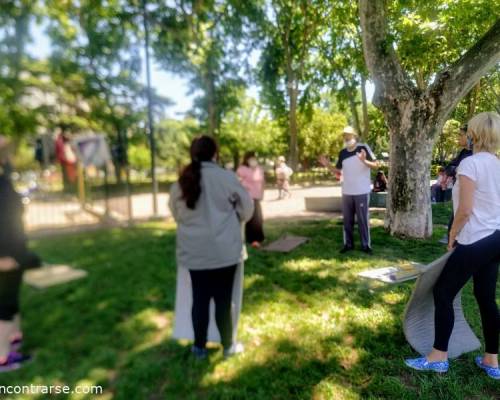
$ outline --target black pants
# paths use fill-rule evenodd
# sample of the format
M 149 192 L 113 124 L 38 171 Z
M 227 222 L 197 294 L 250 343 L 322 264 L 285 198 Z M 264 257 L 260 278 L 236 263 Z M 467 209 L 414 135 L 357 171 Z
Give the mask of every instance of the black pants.
M 233 287 L 236 265 L 233 266 L 210 270 L 190 270 L 193 293 L 192 319 L 195 338 L 195 346 L 201 348 L 205 348 L 207 340 L 207 334 L 209 322 L 209 311 L 210 301 L 213 297 L 215 304 L 215 314 L 216 322 L 221 338 L 221 342 L 224 348 L 229 348 L 232 344 L 232 338 L 233 334 L 231 312 L 231 304 Z
M 449 340 L 454 326 L 454 317 L 453 300 L 471 277 L 473 278 L 474 294 L 479 306 L 485 341 L 485 352 L 493 354 L 498 354 L 500 323 L 500 317 L 496 301 L 496 286 L 500 261 L 500 229 L 494 233 L 470 245 L 462 245 L 458 244 L 455 250 L 448 260 L 433 290 L 435 305 L 435 335 L 434 348 L 441 351 L 447 351 Z
M 19 313 L 19 296 L 23 273 L 23 269 L 17 269 L 12 271 L 0 272 L 0 320 L 5 321 L 11 321 L 15 315 Z
M 245 235 L 247 243 L 259 242 L 259 243 L 263 242 L 265 238 L 263 230 L 263 217 L 261 205 L 259 200 L 254 200 L 254 212 L 252 218 L 246 223 L 245 228 Z

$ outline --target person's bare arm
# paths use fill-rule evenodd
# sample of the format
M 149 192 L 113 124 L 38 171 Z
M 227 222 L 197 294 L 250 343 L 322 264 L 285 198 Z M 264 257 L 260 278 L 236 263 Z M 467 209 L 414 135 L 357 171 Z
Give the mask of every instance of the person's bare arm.
M 455 245 L 456 238 L 469 219 L 473 208 L 473 194 L 475 190 L 475 182 L 471 179 L 463 175 L 459 175 L 459 203 L 450 232 L 448 246 L 448 250 L 452 250 Z
M 332 174 L 336 174 L 341 172 L 342 171 L 338 169 L 333 165 L 332 165 L 329 159 L 325 155 L 321 155 L 318 160 L 321 165 L 329 170 Z

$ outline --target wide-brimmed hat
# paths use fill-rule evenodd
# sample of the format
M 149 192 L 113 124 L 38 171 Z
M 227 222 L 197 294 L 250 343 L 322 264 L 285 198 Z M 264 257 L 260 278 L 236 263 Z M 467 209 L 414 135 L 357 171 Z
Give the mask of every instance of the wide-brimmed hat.
M 343 134 L 351 134 L 357 136 L 357 132 L 356 131 L 353 127 L 349 126 L 345 126 L 343 130 Z

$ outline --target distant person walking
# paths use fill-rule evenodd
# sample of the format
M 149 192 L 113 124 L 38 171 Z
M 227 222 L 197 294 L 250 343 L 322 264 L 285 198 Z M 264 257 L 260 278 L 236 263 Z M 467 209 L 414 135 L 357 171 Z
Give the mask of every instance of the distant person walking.
M 343 253 L 354 249 L 354 241 L 353 236 L 355 217 L 357 218 L 358 227 L 361 239 L 361 250 L 369 254 L 372 253 L 370 236 L 369 219 L 369 198 L 371 190 L 371 182 L 370 169 L 378 168 L 378 164 L 375 156 L 367 144 L 358 143 L 356 131 L 352 127 L 348 126 L 343 129 L 344 147 L 340 152 L 336 164 L 334 168 L 326 156 L 320 157 L 320 163 L 338 176 L 341 171 L 343 177 L 342 186 L 342 204 L 344 235 L 344 245 L 340 252 Z
M 176 326 L 174 330 L 174 337 L 194 337 L 193 353 L 198 359 L 207 357 L 206 343 L 208 339 L 210 319 L 210 303 L 213 298 L 215 305 L 215 320 L 226 357 L 242 351 L 242 345 L 235 342 L 236 330 L 241 305 L 244 250 L 241 224 L 249 220 L 253 213 L 253 201 L 234 173 L 216 165 L 217 147 L 212 137 L 202 136 L 193 140 L 190 151 L 192 161 L 183 171 L 178 182 L 172 186 L 170 193 L 169 207 L 177 223 L 177 266 L 178 278 L 176 304 Z M 191 324 L 186 317 L 187 309 L 191 305 Z
M 448 250 L 452 252 L 433 290 L 435 309 L 435 328 L 433 349 L 427 356 L 406 360 L 407 366 L 417 370 L 445 373 L 449 370 L 448 347 L 454 324 L 454 299 L 469 280 L 473 279 L 474 293 L 480 312 L 485 342 L 485 354 L 475 358 L 477 366 L 493 379 L 500 379 L 500 370 L 498 364 L 500 317 L 496 300 L 496 290 L 500 260 L 500 160 L 496 154 L 500 148 L 500 117 L 497 113 L 485 112 L 475 116 L 468 123 L 467 135 L 473 144 L 473 155 L 462 160 L 457 169 L 458 180 L 453 188 L 453 202 L 455 217 L 450 233 Z
M 286 163 L 285 157 L 281 156 L 278 159 L 278 163 L 276 169 L 276 176 L 278 191 L 278 199 L 284 198 L 285 196 L 292 197 L 289 188 L 289 180 L 293 173 L 293 171 Z
M 237 174 L 243 186 L 248 192 L 254 202 L 254 212 L 252 218 L 245 224 L 245 235 L 247 243 L 250 243 L 252 247 L 256 248 L 260 247 L 265 238 L 263 228 L 263 217 L 261 204 L 264 194 L 264 187 L 265 179 L 263 169 L 259 166 L 258 161 L 254 152 L 247 152 L 244 156 L 243 162 L 237 170 Z
M 77 157 L 71 145 L 70 137 L 68 133 L 63 130 L 57 137 L 55 145 L 56 157 L 61 166 L 63 178 L 63 183 L 64 191 L 72 193 L 76 191 L 77 171 Z
M 10 179 L 10 167 L 8 143 L 5 137 L 0 136 L 0 373 L 20 368 L 24 362 L 31 358 L 17 351 L 21 344 L 23 337 L 20 324 L 20 316 L 19 297 L 24 269 L 39 266 L 40 262 L 39 257 L 28 251 L 27 242 L 22 222 L 23 206 L 20 196 L 15 192 Z

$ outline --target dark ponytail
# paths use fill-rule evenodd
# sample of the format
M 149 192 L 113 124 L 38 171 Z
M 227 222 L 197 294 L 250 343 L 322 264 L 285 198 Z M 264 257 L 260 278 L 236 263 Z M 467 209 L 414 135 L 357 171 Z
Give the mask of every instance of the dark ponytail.
M 217 152 L 217 145 L 213 138 L 206 136 L 200 136 L 193 140 L 190 148 L 191 162 L 183 171 L 179 179 L 179 184 L 182 191 L 182 197 L 186 202 L 186 206 L 190 209 L 194 209 L 201 194 L 201 163 L 204 162 L 211 161 Z

